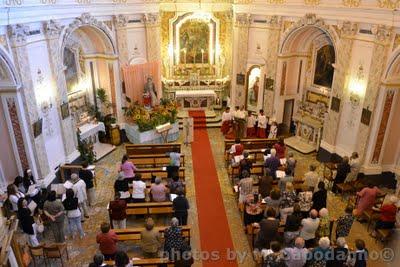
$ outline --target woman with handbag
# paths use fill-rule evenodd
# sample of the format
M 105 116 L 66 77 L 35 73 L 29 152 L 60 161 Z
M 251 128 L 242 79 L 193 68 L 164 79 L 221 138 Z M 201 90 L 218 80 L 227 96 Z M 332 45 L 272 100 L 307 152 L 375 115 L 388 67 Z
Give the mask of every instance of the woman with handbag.
M 66 197 L 64 201 L 63 200 L 63 205 L 66 211 L 66 213 L 68 220 L 68 231 L 72 238 L 73 240 L 74 236 L 74 231 L 79 232 L 81 240 L 85 235 L 81 224 L 81 212 L 78 205 L 78 198 L 74 196 L 74 192 L 73 189 L 67 189 L 66 192 Z
M 25 198 L 20 198 L 18 201 L 18 209 L 17 216 L 20 221 L 23 232 L 28 235 L 29 238 L 29 242 L 31 246 L 35 247 L 39 245 L 39 242 L 36 235 L 37 231 L 37 225 L 34 220 L 31 210 L 28 208 L 28 204 Z

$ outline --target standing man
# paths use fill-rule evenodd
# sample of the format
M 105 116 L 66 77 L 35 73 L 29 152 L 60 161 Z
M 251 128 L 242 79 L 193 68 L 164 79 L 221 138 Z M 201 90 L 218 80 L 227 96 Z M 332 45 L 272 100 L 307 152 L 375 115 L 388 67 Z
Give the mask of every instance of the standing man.
M 78 199 L 78 205 L 81 211 L 82 216 L 82 220 L 83 222 L 84 218 L 89 218 L 88 212 L 87 201 L 86 185 L 84 181 L 81 179 L 79 177 L 75 172 L 71 176 L 71 181 L 73 185 L 72 188 L 75 194 L 75 195 Z
M 88 200 L 89 206 L 93 206 L 95 202 L 95 194 L 94 181 L 94 177 L 93 172 L 89 169 L 88 168 L 88 164 L 86 161 L 82 164 L 82 168 L 79 172 L 79 177 L 84 181 L 86 185 L 86 189 Z

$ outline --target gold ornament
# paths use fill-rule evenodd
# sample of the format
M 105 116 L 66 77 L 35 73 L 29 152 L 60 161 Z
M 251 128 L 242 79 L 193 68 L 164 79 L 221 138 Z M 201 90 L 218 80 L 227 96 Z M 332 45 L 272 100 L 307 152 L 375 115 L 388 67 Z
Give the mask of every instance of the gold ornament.
M 400 0 L 378 0 L 379 4 L 379 7 L 384 8 L 394 9 L 399 7 L 400 5 Z
M 347 7 L 358 7 L 360 5 L 361 1 L 362 0 L 343 0 L 343 5 L 345 5 Z
M 320 0 L 304 0 L 304 1 L 306 5 L 311 5 L 315 6 L 320 4 Z

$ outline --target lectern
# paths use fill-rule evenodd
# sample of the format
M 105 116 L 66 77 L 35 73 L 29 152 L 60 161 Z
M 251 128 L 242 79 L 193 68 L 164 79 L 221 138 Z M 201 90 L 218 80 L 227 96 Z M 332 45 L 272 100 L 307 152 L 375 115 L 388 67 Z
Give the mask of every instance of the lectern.
M 169 122 L 158 126 L 156 126 L 156 132 L 160 134 L 163 140 L 163 143 L 167 143 L 168 141 L 168 134 L 170 129 L 172 129 L 172 126 Z

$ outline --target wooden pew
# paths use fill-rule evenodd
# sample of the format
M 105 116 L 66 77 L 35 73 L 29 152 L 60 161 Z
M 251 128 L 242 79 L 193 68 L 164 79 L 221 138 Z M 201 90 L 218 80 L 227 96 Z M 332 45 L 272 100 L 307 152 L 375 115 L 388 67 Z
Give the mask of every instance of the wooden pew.
M 135 173 L 139 173 L 142 175 L 142 179 L 143 181 L 147 180 L 151 180 L 152 175 L 159 177 L 163 179 L 167 178 L 168 175 L 167 170 L 160 167 L 156 167 L 158 168 L 146 168 L 140 169 Z M 185 179 L 185 169 L 184 167 L 180 167 L 179 172 L 179 178 L 183 180 Z
M 127 144 L 125 145 L 126 153 L 128 156 L 137 155 L 163 154 L 165 155 L 166 153 L 175 151 L 179 153 L 181 153 L 181 143 L 168 143 L 166 144 Z
M 130 155 L 129 158 L 134 164 L 135 166 L 139 168 L 143 166 L 144 167 L 151 167 L 155 168 L 156 167 L 160 167 L 169 165 L 170 161 L 170 157 L 168 155 L 164 154 L 150 154 L 148 155 Z M 182 153 L 180 159 L 180 166 L 183 167 L 185 166 L 185 157 Z
M 255 175 L 262 176 L 264 172 L 264 164 L 260 162 L 257 162 L 252 165 L 251 171 L 250 175 Z M 240 170 L 239 166 L 231 166 L 228 172 L 230 176 L 233 185 L 234 183 L 234 178 L 238 176 L 239 176 L 239 170 Z
M 168 202 L 154 202 L 132 203 L 128 203 L 127 205 L 126 214 L 129 215 L 143 215 L 148 216 L 156 214 L 163 214 L 172 215 L 173 213 L 172 202 L 170 201 L 166 201 Z M 111 214 L 111 210 L 107 207 L 109 215 L 109 219 L 112 226 Z
M 119 242 L 120 241 L 140 241 L 141 237 L 141 232 L 146 228 L 140 227 L 136 228 L 118 229 L 113 229 L 113 231 L 117 234 Z M 188 242 L 189 245 L 190 243 L 191 235 L 190 230 L 191 230 L 190 226 L 182 226 L 182 235 Z M 167 227 L 166 226 L 162 226 L 160 227 L 155 227 L 156 230 L 160 232 L 162 238 L 164 238 L 164 232 Z
M 264 149 L 268 146 L 269 147 L 275 144 L 278 140 L 278 139 L 259 138 L 256 138 L 252 139 L 241 139 L 241 142 L 246 150 L 251 149 Z M 235 140 L 231 139 L 225 139 L 224 142 L 224 149 L 225 151 L 230 149 L 233 144 L 235 144 Z
M 150 258 L 148 259 L 139 259 L 131 260 L 132 265 L 135 266 L 158 267 L 159 266 L 175 267 L 173 266 L 175 266 L 174 262 L 171 261 L 167 258 Z M 105 261 L 103 262 L 110 266 L 114 266 L 115 262 L 113 261 Z

